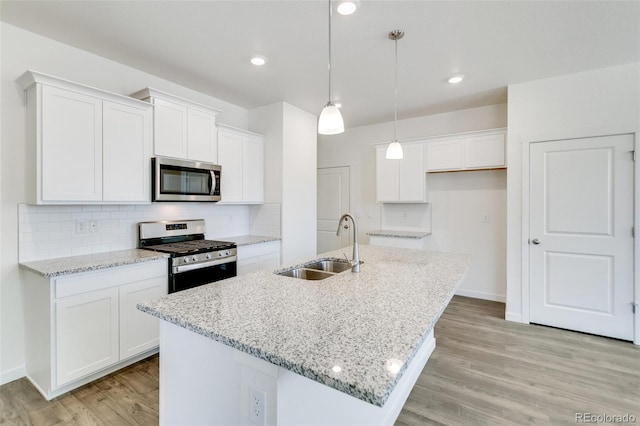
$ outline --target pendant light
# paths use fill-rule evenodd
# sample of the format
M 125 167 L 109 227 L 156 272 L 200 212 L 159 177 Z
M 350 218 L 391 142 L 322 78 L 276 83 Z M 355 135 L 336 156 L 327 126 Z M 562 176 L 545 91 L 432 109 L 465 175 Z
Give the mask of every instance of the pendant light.
M 342 116 L 339 110 L 331 101 L 331 19 L 332 11 L 331 0 L 328 0 L 329 10 L 329 61 L 328 65 L 329 75 L 329 91 L 328 89 L 329 100 L 321 112 L 318 123 L 318 133 L 324 135 L 332 135 L 342 133 L 344 132 L 344 124 Z
M 397 140 L 397 89 L 398 71 L 397 48 L 397 41 L 404 37 L 404 31 L 400 30 L 394 30 L 389 33 L 389 39 L 394 40 L 395 46 L 395 77 L 394 100 L 394 138 L 387 148 L 385 158 L 388 159 L 403 159 L 403 150 L 401 144 Z

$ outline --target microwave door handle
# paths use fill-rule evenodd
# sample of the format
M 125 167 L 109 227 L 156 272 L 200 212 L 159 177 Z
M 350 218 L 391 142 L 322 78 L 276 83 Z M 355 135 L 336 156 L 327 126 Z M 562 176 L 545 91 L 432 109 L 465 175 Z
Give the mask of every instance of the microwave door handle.
M 212 169 L 210 172 L 209 182 L 210 188 L 210 194 L 211 196 L 215 195 L 216 182 L 216 178 L 215 173 Z

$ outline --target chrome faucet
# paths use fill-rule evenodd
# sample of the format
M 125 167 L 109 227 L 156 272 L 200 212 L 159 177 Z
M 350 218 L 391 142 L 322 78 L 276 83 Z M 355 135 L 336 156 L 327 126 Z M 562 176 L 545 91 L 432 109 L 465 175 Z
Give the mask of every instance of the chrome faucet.
M 343 220 L 351 219 L 353 226 L 354 237 L 353 248 L 353 258 L 351 262 L 352 268 L 352 272 L 359 273 L 360 271 L 359 249 L 358 244 L 358 234 L 357 225 L 356 221 L 352 215 L 348 213 L 343 214 L 339 220 L 338 228 L 336 233 L 337 237 L 341 235 L 342 228 L 342 224 Z

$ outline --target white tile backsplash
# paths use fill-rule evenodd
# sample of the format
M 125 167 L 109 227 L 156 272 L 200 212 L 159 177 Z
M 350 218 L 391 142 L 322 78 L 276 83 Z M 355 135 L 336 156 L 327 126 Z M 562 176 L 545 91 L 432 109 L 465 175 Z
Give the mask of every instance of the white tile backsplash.
M 137 246 L 138 222 L 164 220 L 204 219 L 207 227 L 206 238 L 211 239 L 255 233 L 261 235 L 280 236 L 280 204 L 269 204 L 262 206 L 230 205 L 203 203 L 154 203 L 147 205 L 114 205 L 42 206 L 19 204 L 19 261 L 28 261 L 135 248 Z M 78 220 L 95 220 L 98 226 L 96 232 L 76 233 L 76 224 Z

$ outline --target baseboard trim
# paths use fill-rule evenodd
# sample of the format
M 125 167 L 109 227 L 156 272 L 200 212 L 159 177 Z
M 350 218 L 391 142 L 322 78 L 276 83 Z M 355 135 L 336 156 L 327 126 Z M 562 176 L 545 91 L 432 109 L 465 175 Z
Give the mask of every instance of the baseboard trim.
M 8 370 L 4 371 L 0 373 L 0 386 L 26 376 L 26 365 L 24 365 Z
M 506 312 L 505 315 L 505 320 L 515 322 L 522 323 L 522 316 L 520 313 Z
M 490 293 L 461 289 L 460 288 L 456 290 L 455 294 L 461 296 L 473 298 L 493 301 L 505 303 L 506 301 L 506 296 Z

